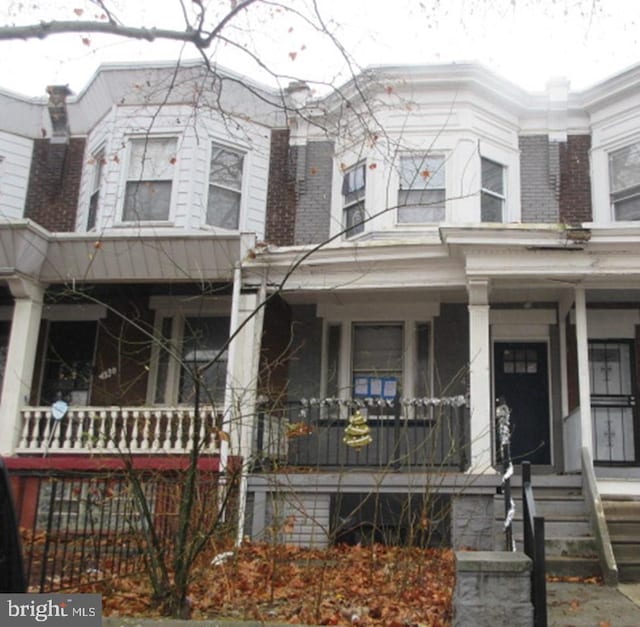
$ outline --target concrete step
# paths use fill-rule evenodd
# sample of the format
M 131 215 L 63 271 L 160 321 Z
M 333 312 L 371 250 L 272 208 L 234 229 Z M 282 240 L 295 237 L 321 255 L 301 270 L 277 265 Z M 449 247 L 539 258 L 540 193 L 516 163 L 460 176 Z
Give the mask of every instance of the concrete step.
M 590 577 L 599 576 L 602 574 L 599 559 L 596 557 L 560 556 L 556 555 L 546 555 L 546 571 L 548 575 L 564 577 L 568 576 L 575 577 Z
M 633 582 L 640 582 L 640 560 L 616 560 L 618 566 L 619 576 L 619 581 L 628 583 Z
M 640 561 L 640 536 L 619 536 L 611 536 L 612 547 L 617 560 L 622 559 L 636 560 Z

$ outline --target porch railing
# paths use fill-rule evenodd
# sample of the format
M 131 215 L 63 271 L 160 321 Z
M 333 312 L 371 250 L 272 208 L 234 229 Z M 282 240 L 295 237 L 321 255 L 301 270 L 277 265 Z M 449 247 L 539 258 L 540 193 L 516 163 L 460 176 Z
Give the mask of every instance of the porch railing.
M 33 407 L 22 410 L 22 433 L 17 449 L 17 453 L 71 453 L 116 454 L 123 451 L 137 453 L 185 453 L 189 451 L 196 429 L 205 452 L 214 453 L 219 451 L 219 434 L 221 426 L 221 416 L 212 408 L 201 408 L 197 421 L 194 410 L 187 408 L 114 407 L 92 407 L 70 408 L 64 418 L 57 420 L 53 417 L 51 407 Z
M 433 466 L 461 470 L 467 470 L 469 457 L 469 411 L 463 396 L 440 399 L 427 398 L 386 400 L 380 399 L 305 399 L 274 408 L 263 406 L 259 412 L 257 425 L 255 458 L 257 467 L 289 466 L 334 468 L 345 467 L 386 467 L 408 471 Z M 358 449 L 351 448 L 343 440 L 350 416 L 357 410 L 365 416 L 372 442 Z

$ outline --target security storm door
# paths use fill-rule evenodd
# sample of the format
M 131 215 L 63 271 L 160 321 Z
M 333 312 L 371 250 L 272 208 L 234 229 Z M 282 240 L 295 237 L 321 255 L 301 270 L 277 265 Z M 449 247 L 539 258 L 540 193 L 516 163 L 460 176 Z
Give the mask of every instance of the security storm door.
M 495 392 L 496 398 L 504 398 L 511 411 L 511 454 L 515 464 L 526 460 L 536 464 L 551 464 L 548 366 L 546 342 L 496 342 L 494 346 Z
M 632 359 L 632 343 L 623 341 L 590 341 L 589 346 L 591 400 L 593 431 L 594 461 L 607 464 L 618 463 L 635 463 L 637 459 L 637 427 L 635 417 L 635 399 L 633 392 Z

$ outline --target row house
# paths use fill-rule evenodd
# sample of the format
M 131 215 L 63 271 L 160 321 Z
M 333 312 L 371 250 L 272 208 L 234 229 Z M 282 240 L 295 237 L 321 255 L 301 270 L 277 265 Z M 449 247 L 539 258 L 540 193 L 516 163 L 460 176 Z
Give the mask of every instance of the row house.
M 3 368 L 0 450 L 14 466 L 83 467 L 124 451 L 139 459 L 173 459 L 186 453 L 195 410 L 203 416 L 204 459 L 218 469 L 234 454 L 243 460 L 240 530 L 248 535 L 321 546 L 338 539 L 448 540 L 456 546 L 491 547 L 494 543 L 494 501 L 502 464 L 495 401 L 511 409 L 510 446 L 514 463 L 529 461 L 544 484 L 584 501 L 585 517 L 559 536 L 585 535 L 594 553 L 608 554 L 587 516 L 600 511 L 597 493 L 618 499 L 640 496 L 640 433 L 635 400 L 640 359 L 639 220 L 640 158 L 640 68 L 633 68 L 581 92 L 571 91 L 566 80 L 552 79 L 543 93 L 529 93 L 474 64 L 380 67 L 365 71 L 328 96 L 316 97 L 303 82 L 278 92 L 227 71 L 211 73 L 196 64 L 103 67 L 76 97 L 64 86 L 51 86 L 46 102 L 0 91 L 0 281 L 0 352 Z M 194 385 L 194 372 L 204 365 L 201 385 Z

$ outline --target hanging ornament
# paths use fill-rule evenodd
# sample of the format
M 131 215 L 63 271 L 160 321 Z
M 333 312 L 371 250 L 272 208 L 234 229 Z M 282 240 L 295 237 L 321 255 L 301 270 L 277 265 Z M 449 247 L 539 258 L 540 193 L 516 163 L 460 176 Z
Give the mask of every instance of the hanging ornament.
M 372 438 L 370 434 L 370 429 L 365 418 L 358 409 L 354 414 L 349 417 L 348 424 L 345 429 L 345 434 L 343 438 L 343 443 L 356 450 L 359 450 L 372 442 Z

